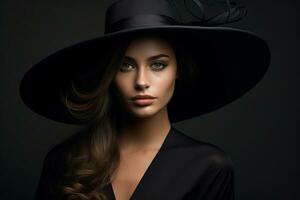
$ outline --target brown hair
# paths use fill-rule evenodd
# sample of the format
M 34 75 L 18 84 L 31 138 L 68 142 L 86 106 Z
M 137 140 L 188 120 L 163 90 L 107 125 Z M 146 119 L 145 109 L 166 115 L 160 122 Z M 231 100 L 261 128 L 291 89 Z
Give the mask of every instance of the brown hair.
M 63 199 L 74 200 L 72 199 L 89 200 L 93 199 L 102 200 L 107 199 L 101 191 L 102 188 L 110 183 L 110 176 L 117 166 L 120 158 L 118 146 L 116 144 L 116 137 L 121 127 L 121 123 L 119 115 L 122 109 L 116 101 L 112 86 L 113 79 L 127 47 L 129 43 L 130 39 L 126 39 L 127 43 L 119 41 L 108 50 L 108 57 L 109 61 L 105 64 L 105 69 L 97 83 L 91 85 L 97 85 L 87 92 L 79 89 L 74 82 L 70 82 L 70 87 L 61 95 L 61 99 L 74 117 L 87 122 L 88 131 L 80 140 L 75 149 L 67 153 L 66 163 L 66 167 L 62 189 L 62 193 Z M 191 58 L 186 51 L 179 47 L 183 44 L 175 44 L 172 39 L 168 39 L 175 51 L 177 61 L 179 80 L 183 82 L 184 78 L 190 79 L 192 78 L 194 67 Z M 97 72 L 92 72 L 92 76 L 97 76 Z M 182 67 L 183 64 L 188 66 Z M 184 68 L 189 70 L 182 70 Z

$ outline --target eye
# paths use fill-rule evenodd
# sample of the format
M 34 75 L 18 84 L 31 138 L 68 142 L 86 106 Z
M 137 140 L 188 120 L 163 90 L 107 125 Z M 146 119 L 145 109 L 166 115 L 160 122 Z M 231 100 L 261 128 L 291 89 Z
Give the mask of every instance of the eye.
M 132 69 L 133 65 L 132 64 L 127 62 L 123 62 L 121 65 L 120 70 L 123 71 L 130 71 Z
M 155 71 L 156 70 L 158 71 L 164 69 L 166 66 L 167 65 L 161 62 L 155 62 L 153 63 L 152 64 L 152 65 Z

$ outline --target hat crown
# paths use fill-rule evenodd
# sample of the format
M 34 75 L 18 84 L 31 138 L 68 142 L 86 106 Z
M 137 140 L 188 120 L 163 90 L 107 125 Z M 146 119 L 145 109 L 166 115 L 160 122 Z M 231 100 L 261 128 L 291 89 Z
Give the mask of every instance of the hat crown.
M 105 34 L 126 29 L 138 27 L 143 26 L 152 26 L 167 25 L 178 24 L 178 17 L 167 0 L 149 0 L 145 1 L 137 0 L 119 0 L 114 3 L 107 9 L 105 19 Z
M 110 7 L 106 10 L 105 23 L 105 34 L 123 30 L 148 26 L 156 27 L 172 25 L 199 26 L 213 26 L 226 24 L 240 20 L 246 15 L 247 11 L 246 7 L 237 5 L 236 3 L 229 0 L 149 0 L 145 1 L 141 0 L 119 0 L 110 5 Z

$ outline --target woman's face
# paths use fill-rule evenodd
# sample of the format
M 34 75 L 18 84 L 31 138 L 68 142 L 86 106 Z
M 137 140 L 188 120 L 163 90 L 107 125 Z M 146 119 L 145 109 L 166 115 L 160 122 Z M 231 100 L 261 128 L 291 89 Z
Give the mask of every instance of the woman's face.
M 141 37 L 133 40 L 129 45 L 116 75 L 114 81 L 117 91 L 117 96 L 122 106 L 128 111 L 136 117 L 141 118 L 149 117 L 154 115 L 163 109 L 165 109 L 173 94 L 175 86 L 177 67 L 176 57 L 171 45 L 166 41 L 157 37 Z M 131 99 L 138 95 L 149 95 L 153 97 L 153 99 L 143 99 L 135 100 Z

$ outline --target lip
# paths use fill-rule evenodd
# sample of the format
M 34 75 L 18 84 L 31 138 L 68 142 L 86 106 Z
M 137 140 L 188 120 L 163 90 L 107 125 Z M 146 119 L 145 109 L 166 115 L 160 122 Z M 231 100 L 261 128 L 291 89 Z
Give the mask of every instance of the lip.
M 146 100 L 147 99 L 148 100 L 157 98 L 150 95 L 138 95 L 134 97 L 133 96 L 132 100 L 136 100 L 141 99 Z
M 150 95 L 138 95 L 132 98 L 132 99 L 135 104 L 139 106 L 142 106 L 151 105 L 155 100 L 157 98 Z
M 153 98 L 139 98 L 132 101 L 137 105 L 142 106 L 150 105 L 156 100 Z

